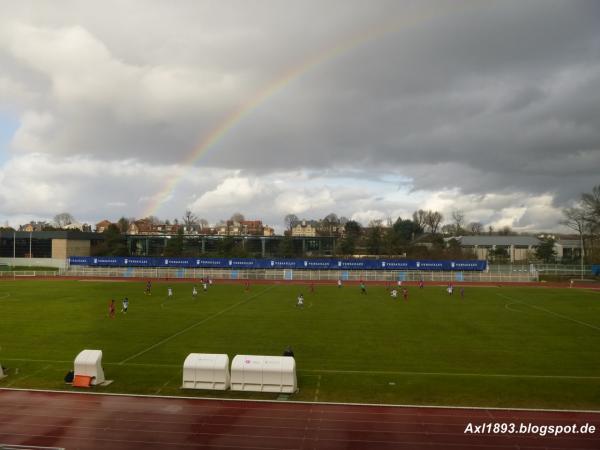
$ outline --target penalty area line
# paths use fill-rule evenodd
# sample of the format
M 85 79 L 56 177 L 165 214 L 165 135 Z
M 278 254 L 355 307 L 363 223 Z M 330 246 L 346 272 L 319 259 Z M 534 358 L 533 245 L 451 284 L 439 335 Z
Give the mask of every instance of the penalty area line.
M 500 294 L 497 294 L 498 296 L 515 302 L 515 303 L 523 305 L 533 309 L 536 309 L 551 315 L 582 325 L 595 330 L 600 331 L 600 327 L 578 320 L 562 314 L 557 313 L 542 307 L 535 305 L 531 305 L 525 302 L 520 301 L 516 299 Z
M 244 299 L 228 307 L 193 324 L 167 337 L 147 348 L 119 362 L 118 365 L 123 365 L 129 361 L 138 357 L 177 337 L 196 327 L 225 313 L 253 299 L 274 288 L 275 286 L 273 285 L 252 296 Z

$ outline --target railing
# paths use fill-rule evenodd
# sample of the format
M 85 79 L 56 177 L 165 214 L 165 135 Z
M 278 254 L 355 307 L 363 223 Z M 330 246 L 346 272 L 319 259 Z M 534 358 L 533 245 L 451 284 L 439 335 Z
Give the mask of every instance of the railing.
M 477 282 L 528 282 L 537 280 L 536 274 L 529 271 L 499 272 L 461 272 L 423 271 L 378 271 L 302 270 L 268 269 L 235 270 L 227 269 L 179 268 L 107 268 L 72 266 L 63 275 L 84 278 L 89 277 L 155 279 L 186 279 L 193 280 L 203 278 L 235 280 L 308 281 L 335 281 L 339 279 L 351 281 L 363 281 L 395 282 L 399 280 L 409 281 L 442 282 L 458 281 Z
M 0 271 L 0 278 L 11 278 L 16 279 L 14 278 L 29 277 L 56 277 L 64 274 L 64 271 L 44 271 L 28 270 L 23 271 Z
M 74 266 L 56 271 L 24 270 L 16 271 L 0 271 L 0 279 L 17 279 L 29 277 L 49 277 L 70 276 L 83 278 L 87 277 L 94 278 L 99 277 L 112 278 L 187 279 L 192 280 L 204 278 L 235 280 L 260 280 L 283 281 L 287 280 L 312 281 L 334 281 L 340 279 L 352 281 L 365 281 L 394 282 L 400 279 L 407 281 L 446 282 L 452 281 L 483 282 L 522 282 L 537 281 L 540 275 L 570 275 L 575 278 L 592 276 L 592 267 L 576 265 L 542 264 L 508 264 L 504 265 L 489 265 L 488 270 L 484 272 L 396 271 L 381 271 L 367 270 L 363 271 L 321 270 L 250 269 L 167 268 L 142 268 L 128 267 L 116 268 Z

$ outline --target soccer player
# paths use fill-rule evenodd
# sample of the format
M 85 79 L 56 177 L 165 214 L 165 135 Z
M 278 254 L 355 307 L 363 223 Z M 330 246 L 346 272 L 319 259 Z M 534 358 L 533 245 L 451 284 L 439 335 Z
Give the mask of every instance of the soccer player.
M 300 308 L 303 308 L 304 302 L 304 298 L 302 293 L 301 292 L 297 298 L 297 304 L 296 306 Z
M 314 283 L 312 281 L 310 284 L 310 292 L 312 293 L 316 292 L 315 291 Z
M 192 296 L 195 298 L 196 297 L 198 292 L 197 293 L 197 288 L 195 284 L 193 287 L 192 294 Z
M 363 281 L 361 279 L 360 283 L 361 295 L 365 295 L 367 294 L 366 289 L 366 287 Z
M 339 279 L 337 281 L 337 287 L 340 288 L 342 287 L 342 281 L 343 280 Z
M 112 298 L 109 304 L 109 317 L 112 319 L 116 318 L 115 317 L 115 300 L 113 299 Z
M 397 283 L 398 288 L 401 288 L 403 283 L 403 282 L 402 280 L 398 280 Z
M 150 280 L 148 280 L 146 286 L 145 291 L 145 295 L 151 295 L 151 291 L 152 285 Z
M 173 291 L 171 287 L 168 287 L 168 297 L 172 297 L 173 295 Z
M 247 281 L 245 283 L 245 292 L 249 292 L 250 290 L 250 283 L 251 282 Z
M 126 314 L 128 310 L 129 301 L 127 297 L 125 297 L 122 301 L 122 308 L 121 313 Z
M 447 288 L 447 291 L 450 296 L 454 295 L 453 294 L 453 285 L 450 283 Z
M 405 288 L 403 288 L 403 292 L 402 290 L 404 300 L 408 300 L 408 290 Z
M 207 282 L 204 280 L 202 283 L 204 293 L 205 292 L 207 292 L 208 286 Z
M 398 291 L 396 289 L 392 289 L 390 294 L 392 298 L 397 298 Z
M 419 288 L 422 289 L 424 288 L 424 282 L 425 281 L 421 280 L 419 282 Z
M 208 283 L 211 287 L 213 283 L 213 282 L 212 278 L 209 277 L 208 279 Z
M 460 291 L 460 295 L 463 300 L 464 298 L 464 293 L 465 295 L 464 289 L 465 288 L 461 286 Z

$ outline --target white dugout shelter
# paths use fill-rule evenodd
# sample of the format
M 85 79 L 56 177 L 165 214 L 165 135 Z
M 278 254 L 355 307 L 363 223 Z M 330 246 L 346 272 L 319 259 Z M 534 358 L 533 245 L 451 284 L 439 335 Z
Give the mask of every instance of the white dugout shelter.
M 91 350 L 87 349 L 80 352 L 75 359 L 74 364 L 74 376 L 84 376 L 91 377 L 91 385 L 95 385 L 103 383 L 105 380 L 104 372 L 102 366 L 102 350 Z
M 233 358 L 231 369 L 231 390 L 240 391 L 292 393 L 297 391 L 296 363 L 294 357 L 280 356 L 238 355 Z
M 213 354 L 191 353 L 185 358 L 183 369 L 183 383 L 182 388 L 187 389 L 200 389 L 225 390 L 229 388 L 230 381 L 229 362 L 229 357 L 225 354 Z

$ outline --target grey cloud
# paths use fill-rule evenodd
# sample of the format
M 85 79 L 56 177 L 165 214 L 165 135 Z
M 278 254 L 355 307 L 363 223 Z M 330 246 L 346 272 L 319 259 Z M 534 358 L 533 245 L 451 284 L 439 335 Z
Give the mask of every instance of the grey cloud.
M 31 95 L 27 98 L 8 98 L 20 119 L 32 113 L 51 119 L 52 126 L 21 131 L 27 138 L 13 143 L 15 156 L 40 151 L 55 156 L 81 155 L 113 163 L 123 158 L 160 167 L 185 161 L 206 137 L 218 136 L 195 165 L 198 173 L 237 170 L 250 177 L 302 171 L 336 178 L 346 171 L 362 181 L 392 175 L 418 192 L 458 189 L 464 195 L 483 196 L 491 192 L 516 193 L 524 199 L 549 192 L 558 208 L 599 182 L 600 149 L 600 6 L 594 1 L 507 1 L 477 2 L 339 1 L 325 2 L 178 2 L 177 7 L 160 2 L 63 3 L 64 7 L 13 5 L 0 21 L 0 25 L 22 24 L 52 33 L 77 27 L 91 49 L 99 52 L 91 67 L 76 67 L 83 75 L 98 74 L 90 82 L 100 92 L 76 91 L 86 80 L 71 76 L 49 54 L 43 62 L 36 49 L 11 45 L 11 38 L 0 32 L 0 64 L 3 76 L 24 83 Z M 551 220 L 533 209 L 519 223 Z M 73 81 L 74 94 L 57 89 L 57 79 Z M 374 195 L 360 203 L 365 209 L 380 196 Z M 165 183 L 155 182 L 147 187 L 160 191 Z M 239 107 L 254 99 L 251 108 Z

